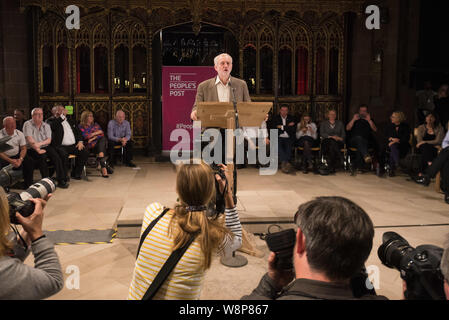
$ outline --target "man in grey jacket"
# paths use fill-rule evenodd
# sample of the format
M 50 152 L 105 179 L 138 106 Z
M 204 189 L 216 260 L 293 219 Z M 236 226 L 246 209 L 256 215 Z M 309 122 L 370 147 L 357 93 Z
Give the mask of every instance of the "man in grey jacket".
M 60 263 L 52 242 L 42 232 L 43 211 L 46 201 L 39 199 L 31 199 L 35 204 L 35 209 L 32 215 L 25 217 L 16 212 L 16 217 L 24 229 L 20 234 L 25 242 L 24 244 L 18 235 L 12 234 L 14 236 L 11 242 L 13 249 L 6 252 L 0 251 L 0 300 L 22 300 L 43 299 L 51 296 L 60 291 L 63 287 L 64 282 Z M 0 207 L 2 217 L 0 219 L 0 229 L 2 232 L 8 230 L 9 226 L 9 213 L 4 209 L 9 207 L 4 193 L 1 191 L 0 199 L 3 203 Z M 30 251 L 30 246 L 34 257 L 35 267 L 29 266 L 23 263 Z M 5 247 L 5 243 L 0 243 L 0 248 Z M 0 237 L 0 241 L 4 242 L 4 238 Z
M 197 104 L 200 102 L 231 102 L 235 100 L 237 102 L 251 102 L 250 96 L 246 82 L 240 79 L 231 76 L 232 66 L 232 57 L 224 52 L 214 58 L 214 67 L 217 72 L 217 76 L 213 78 L 206 80 L 199 84 L 194 105 L 191 114 L 191 119 L 196 122 L 197 118 Z

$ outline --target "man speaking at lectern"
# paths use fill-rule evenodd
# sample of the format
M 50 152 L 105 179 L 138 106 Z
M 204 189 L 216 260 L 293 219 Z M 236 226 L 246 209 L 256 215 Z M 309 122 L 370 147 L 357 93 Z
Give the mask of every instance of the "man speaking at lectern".
M 200 102 L 233 102 L 235 97 L 235 102 L 251 102 L 250 96 L 246 82 L 240 79 L 231 76 L 232 66 L 232 57 L 228 54 L 224 53 L 214 57 L 214 68 L 217 72 L 217 76 L 213 78 L 204 81 L 199 84 L 194 105 L 191 114 L 191 119 L 196 122 L 197 118 L 197 104 Z

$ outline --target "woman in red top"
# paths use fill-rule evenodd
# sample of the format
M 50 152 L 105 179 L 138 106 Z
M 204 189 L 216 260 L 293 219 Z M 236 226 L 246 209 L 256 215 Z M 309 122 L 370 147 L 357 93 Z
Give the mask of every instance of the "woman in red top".
M 89 111 L 84 111 L 81 115 L 80 123 L 79 128 L 84 138 L 84 143 L 90 151 L 96 154 L 101 166 L 102 177 L 108 178 L 108 172 L 113 173 L 109 169 L 105 159 L 105 155 L 107 148 L 107 140 L 101 127 L 96 123 L 94 121 L 93 113 Z

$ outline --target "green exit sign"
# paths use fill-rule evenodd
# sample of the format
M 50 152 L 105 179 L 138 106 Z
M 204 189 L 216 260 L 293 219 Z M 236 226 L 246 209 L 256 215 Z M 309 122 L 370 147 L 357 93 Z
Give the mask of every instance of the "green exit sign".
M 65 106 L 66 111 L 67 109 L 67 114 L 69 115 L 73 115 L 73 106 Z

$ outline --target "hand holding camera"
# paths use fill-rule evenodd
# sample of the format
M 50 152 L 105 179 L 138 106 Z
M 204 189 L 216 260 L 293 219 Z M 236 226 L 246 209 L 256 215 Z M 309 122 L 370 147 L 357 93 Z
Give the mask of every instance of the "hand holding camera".
M 11 192 L 7 195 L 9 206 L 10 219 L 11 223 L 16 224 L 21 224 L 17 218 L 17 212 L 19 212 L 22 217 L 27 217 L 31 215 L 35 212 L 35 201 L 32 199 L 43 199 L 48 200 L 53 192 L 55 191 L 56 187 L 55 181 L 50 178 L 45 178 L 32 185 L 26 190 L 20 194 Z
M 295 277 L 293 270 L 294 269 L 289 269 L 285 270 L 283 269 L 279 269 L 277 265 L 278 258 L 277 258 L 275 253 L 274 252 L 270 252 L 270 254 L 268 258 L 268 276 L 272 279 L 276 286 L 276 290 L 280 290 L 291 282 Z
M 229 182 L 230 180 L 229 173 L 227 169 L 227 166 L 223 164 L 220 164 L 215 166 L 215 177 L 219 185 L 219 190 L 222 194 L 224 191 L 228 180 Z M 231 193 L 231 191 L 229 187 L 227 191 L 227 192 Z
M 218 186 L 220 194 L 222 194 L 224 198 L 225 206 L 227 208 L 233 208 L 235 205 L 233 198 L 232 190 L 230 184 L 229 186 L 229 181 L 231 181 L 231 178 L 229 172 L 226 165 L 222 164 L 216 165 L 216 167 L 219 170 L 215 170 L 215 176 Z
M 294 279 L 293 250 L 296 239 L 296 232 L 292 229 L 287 229 L 279 232 L 272 233 L 268 233 L 265 239 L 268 247 L 271 252 L 268 261 L 268 275 L 276 284 L 276 289 L 280 289 L 289 283 Z
M 46 201 L 41 199 L 28 199 L 33 202 L 35 206 L 34 212 L 30 216 L 26 217 L 22 216 L 19 212 L 16 212 L 16 219 L 22 226 L 31 241 L 33 241 L 37 239 L 43 235 L 42 227 L 43 219 L 43 209 L 46 205 Z

